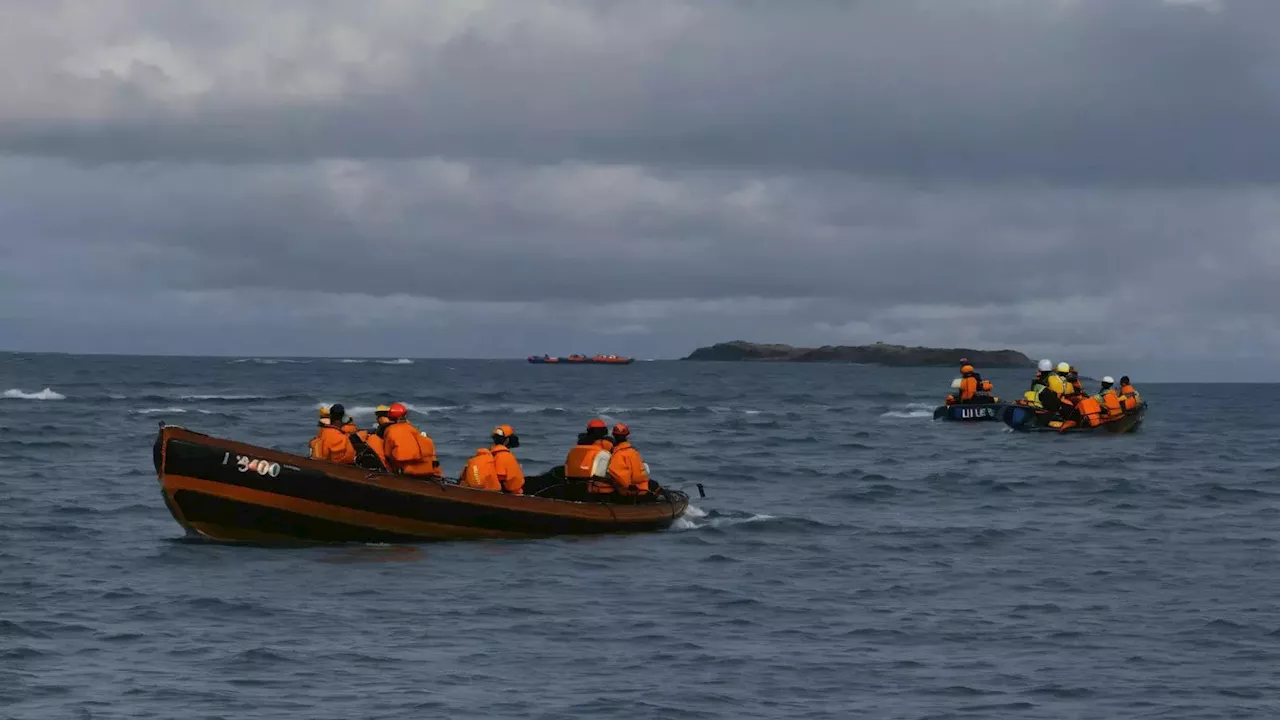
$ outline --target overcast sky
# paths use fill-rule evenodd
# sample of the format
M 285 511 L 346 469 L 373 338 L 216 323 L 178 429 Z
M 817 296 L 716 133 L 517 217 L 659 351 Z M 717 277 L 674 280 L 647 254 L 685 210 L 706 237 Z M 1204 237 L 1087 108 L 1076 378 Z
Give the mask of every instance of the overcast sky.
M 898 343 L 998 348 L 1161 375 L 1182 369 L 1268 376 L 1280 349 L 1280 194 L 1280 42 L 1280 3 L 1273 0 L 770 0 L 420 1 L 274 0 L 263 3 L 6 0 L 0 17 L 0 348 L 54 351 L 503 357 L 597 351 L 676 358 L 703 344 L 735 339 L 806 344 Z

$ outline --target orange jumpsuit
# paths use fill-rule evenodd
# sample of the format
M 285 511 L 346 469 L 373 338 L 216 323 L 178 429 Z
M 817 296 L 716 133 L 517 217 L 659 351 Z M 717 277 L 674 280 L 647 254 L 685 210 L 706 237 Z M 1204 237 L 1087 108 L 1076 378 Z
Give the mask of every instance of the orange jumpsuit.
M 503 490 L 512 494 L 523 494 L 523 488 L 525 481 L 522 469 L 511 450 L 503 445 L 496 445 L 491 448 L 491 454 L 494 460 L 495 472 Z
M 611 480 L 622 488 L 623 492 L 634 493 L 642 493 L 648 491 L 649 478 L 640 455 L 629 441 L 623 441 L 614 448 L 609 464 L 608 473 Z
M 404 421 L 389 424 L 383 432 L 383 454 L 392 472 L 415 476 L 441 476 L 440 468 L 433 441 L 410 423 Z
M 474 456 L 467 461 L 459 476 L 459 484 L 466 487 L 491 491 L 500 491 L 502 486 L 499 480 L 493 454 L 488 448 L 477 448 Z
M 341 464 L 354 464 L 356 457 L 354 448 L 349 438 L 339 429 L 329 425 L 322 425 L 317 434 L 309 443 L 310 458 Z

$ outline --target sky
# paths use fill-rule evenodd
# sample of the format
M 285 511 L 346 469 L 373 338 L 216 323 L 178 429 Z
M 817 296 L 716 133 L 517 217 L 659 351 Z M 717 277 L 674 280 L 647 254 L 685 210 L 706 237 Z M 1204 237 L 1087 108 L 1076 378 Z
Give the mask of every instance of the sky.
M 1280 349 L 1280 142 L 1279 4 L 1271 0 L 719 0 L 493 0 L 273 0 L 269 3 L 7 0 L 0 11 L 0 349 L 67 352 L 521 358 L 532 353 L 612 352 L 644 358 L 681 357 L 701 345 L 736 339 L 804 345 L 890 343 L 1015 349 L 1098 372 L 1265 380 Z

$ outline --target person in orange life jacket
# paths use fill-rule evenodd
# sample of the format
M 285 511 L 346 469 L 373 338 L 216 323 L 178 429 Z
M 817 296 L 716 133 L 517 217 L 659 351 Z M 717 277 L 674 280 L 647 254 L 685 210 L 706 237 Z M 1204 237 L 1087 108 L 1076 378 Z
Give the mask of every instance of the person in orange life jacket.
M 319 411 L 319 428 L 316 435 L 309 443 L 309 458 L 341 464 L 353 464 L 356 457 L 355 449 L 347 435 L 342 432 L 340 428 L 334 425 L 331 408 L 322 406 Z M 338 419 L 342 418 L 343 406 L 335 405 Z
M 459 484 L 468 487 L 512 494 L 523 494 L 524 478 L 522 469 L 510 450 L 519 446 L 519 439 L 510 425 L 501 425 L 493 430 L 491 437 L 493 444 L 491 448 L 478 448 L 475 455 L 465 465 L 459 477 Z
M 1077 426 L 1084 427 L 1095 427 L 1104 422 L 1103 417 L 1104 410 L 1102 405 L 1096 397 L 1084 395 L 1080 395 L 1075 398 L 1072 417 L 1064 420 L 1057 430 L 1061 432 Z
M 395 473 L 424 477 L 441 477 L 440 466 L 432 439 L 407 421 L 407 408 L 399 402 L 390 405 L 386 415 L 390 421 L 382 433 L 384 454 L 390 470 Z
M 389 406 L 382 403 L 375 408 L 375 427 L 368 431 L 358 431 L 368 447 L 377 457 L 383 468 L 388 467 L 384 453 L 384 445 L 383 432 L 390 423 L 388 416 Z
M 1142 401 L 1140 395 L 1130 382 L 1130 378 L 1126 375 L 1121 377 L 1120 384 L 1119 395 L 1123 406 L 1126 411 L 1131 411 L 1136 409 Z
M 575 445 L 569 452 L 563 465 L 566 479 L 590 480 L 593 478 L 606 479 L 613 443 L 608 436 L 608 429 L 605 423 L 597 418 L 588 422 L 585 432 L 579 434 Z M 613 486 L 609 485 L 607 489 L 600 492 L 611 492 Z
M 1119 394 L 1113 386 L 1114 381 L 1111 376 L 1106 376 L 1101 379 L 1099 393 L 1094 396 L 1100 403 L 1103 409 L 1104 420 L 1114 420 L 1123 415 L 1124 411 Z
M 609 479 L 619 492 L 626 494 L 641 494 L 649 491 L 649 469 L 639 453 L 630 442 L 630 430 L 624 423 L 616 423 L 612 429 L 612 433 L 615 444 L 609 461 L 608 470 Z

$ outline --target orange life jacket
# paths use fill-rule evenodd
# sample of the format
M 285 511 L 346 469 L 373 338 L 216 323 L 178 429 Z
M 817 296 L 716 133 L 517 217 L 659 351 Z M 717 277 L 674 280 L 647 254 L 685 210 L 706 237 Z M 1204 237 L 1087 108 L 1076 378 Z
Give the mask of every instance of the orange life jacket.
M 1098 425 L 1101 421 L 1102 407 L 1098 401 L 1092 396 L 1082 396 L 1076 404 L 1080 417 L 1081 424 L 1087 427 L 1092 427 Z
M 978 388 L 978 383 L 976 378 L 972 376 L 962 377 L 959 392 L 959 398 L 961 402 L 972 399 L 976 395 Z
M 1134 387 L 1130 384 L 1126 384 L 1120 388 L 1121 402 L 1126 410 L 1133 410 L 1137 408 L 1139 403 L 1139 395 Z
M 1124 410 L 1120 399 L 1114 388 L 1110 388 L 1101 394 L 1101 398 L 1102 404 L 1109 418 L 1113 419 L 1123 414 Z
M 609 465 L 608 473 L 611 480 L 628 492 L 648 492 L 649 477 L 640 454 L 628 441 L 624 441 L 614 448 Z
M 322 425 L 317 434 L 309 443 L 310 457 L 314 459 L 322 460 L 340 464 L 354 464 L 356 457 L 354 448 L 349 438 L 339 429 L 329 425 Z
M 603 452 L 608 452 L 612 446 L 611 442 L 606 440 L 595 442 L 589 445 L 575 445 L 569 452 L 564 463 L 565 474 L 566 478 L 575 479 L 588 479 L 592 477 L 592 468 L 597 456 Z
M 502 489 L 511 494 L 523 494 L 523 488 L 525 481 L 522 470 L 514 455 L 507 446 L 495 445 L 491 450 L 497 479 Z
M 495 460 L 492 452 L 486 448 L 477 448 L 473 457 L 468 460 L 461 473 L 459 479 L 460 484 L 467 487 L 492 491 L 499 491 L 503 488 L 498 477 Z
M 440 476 L 440 468 L 433 441 L 410 423 L 402 421 L 388 425 L 383 434 L 383 445 L 384 455 L 392 471 L 415 476 Z
M 384 451 L 384 440 L 378 433 L 367 433 L 365 439 L 366 444 L 377 457 L 383 463 L 384 467 L 387 466 L 387 462 Z

